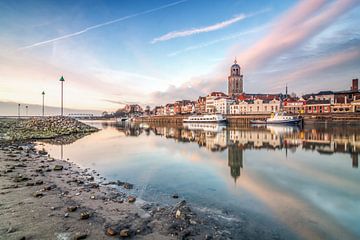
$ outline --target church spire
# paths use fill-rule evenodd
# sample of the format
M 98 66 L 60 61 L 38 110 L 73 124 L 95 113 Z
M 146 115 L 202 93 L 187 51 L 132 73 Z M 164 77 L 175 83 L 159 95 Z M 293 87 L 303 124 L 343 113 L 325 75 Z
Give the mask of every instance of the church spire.
M 237 64 L 237 60 L 235 56 L 234 63 L 235 64 Z

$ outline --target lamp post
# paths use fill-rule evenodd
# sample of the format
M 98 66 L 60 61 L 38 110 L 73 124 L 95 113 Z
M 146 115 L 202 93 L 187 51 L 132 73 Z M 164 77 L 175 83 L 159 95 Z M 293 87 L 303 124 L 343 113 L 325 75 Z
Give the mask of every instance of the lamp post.
M 63 116 L 63 82 L 65 81 L 62 75 L 59 81 L 61 82 L 61 116 Z
M 22 105 L 18 104 L 18 117 L 20 120 L 20 106 Z
M 25 106 L 26 110 L 26 116 L 28 116 L 28 106 L 27 105 Z
M 42 115 L 44 118 L 44 99 L 45 93 L 43 90 L 42 95 Z

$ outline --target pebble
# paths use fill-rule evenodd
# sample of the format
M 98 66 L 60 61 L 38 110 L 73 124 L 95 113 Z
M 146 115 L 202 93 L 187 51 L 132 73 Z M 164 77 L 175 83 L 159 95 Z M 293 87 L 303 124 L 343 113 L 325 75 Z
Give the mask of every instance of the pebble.
M 42 185 L 43 183 L 43 181 L 42 180 L 38 180 L 34 183 L 37 185 Z
M 73 212 L 76 211 L 78 207 L 76 206 L 71 206 L 67 207 L 67 209 L 69 212 Z
M 65 213 L 64 216 L 65 218 L 69 217 L 69 213 Z
M 59 171 L 63 170 L 63 166 L 61 165 L 55 165 L 53 169 L 55 171 Z
M 120 237 L 129 237 L 130 233 L 131 232 L 127 229 L 124 229 L 120 231 Z
M 112 228 L 110 227 L 108 228 L 107 229 L 106 234 L 110 236 L 114 236 L 118 233 Z
M 181 211 L 179 210 L 177 210 L 175 216 L 177 219 L 181 217 Z
M 134 196 L 128 196 L 128 202 L 131 203 L 135 202 L 136 201 L 136 197 Z
M 74 238 L 74 240 L 77 240 L 86 239 L 88 235 L 87 233 L 77 233 Z
M 81 220 L 85 220 L 89 218 L 90 216 L 89 212 L 81 212 L 80 214 L 80 218 Z
M 33 193 L 33 195 L 34 197 L 39 198 L 44 196 L 45 195 L 41 192 L 37 192 L 39 191 Z

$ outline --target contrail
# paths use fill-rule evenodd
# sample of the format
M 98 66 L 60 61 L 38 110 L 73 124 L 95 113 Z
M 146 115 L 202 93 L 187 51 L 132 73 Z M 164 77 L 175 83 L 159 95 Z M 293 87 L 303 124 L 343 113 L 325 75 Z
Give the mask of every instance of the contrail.
M 268 8 L 254 13 L 248 14 L 241 14 L 234 17 L 225 21 L 219 22 L 212 25 L 207 26 L 198 28 L 193 28 L 181 31 L 173 31 L 159 37 L 153 39 L 153 40 L 149 43 L 154 44 L 158 42 L 167 41 L 176 38 L 190 36 L 196 34 L 198 34 L 208 32 L 219 30 L 227 27 L 233 24 L 243 20 L 247 18 L 255 16 L 262 13 L 270 11 L 270 9 Z
M 175 2 L 151 9 L 141 12 L 126 16 L 106 22 L 88 27 L 80 31 L 72 33 L 55 38 L 40 42 L 19 48 L 16 50 L 24 50 L 43 45 L 57 41 L 69 38 L 80 35 L 94 29 L 98 28 L 115 23 L 119 22 L 139 16 L 154 12 L 166 8 L 180 4 L 189 0 L 181 0 Z

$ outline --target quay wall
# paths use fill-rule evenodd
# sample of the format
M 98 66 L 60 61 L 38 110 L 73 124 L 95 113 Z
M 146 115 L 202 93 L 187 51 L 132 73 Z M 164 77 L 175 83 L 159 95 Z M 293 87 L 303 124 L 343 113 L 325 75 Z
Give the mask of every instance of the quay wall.
M 319 123 L 323 122 L 336 123 L 353 123 L 360 124 L 360 113 L 345 113 L 335 114 L 329 113 L 331 114 L 304 114 L 302 115 L 304 119 L 304 123 Z M 152 116 L 137 118 L 134 120 L 137 122 L 158 123 L 165 124 L 167 123 L 172 124 L 181 124 L 184 118 L 186 118 L 190 115 L 175 115 L 173 116 Z M 228 123 L 231 125 L 245 125 L 250 124 L 250 120 L 264 120 L 270 116 L 270 114 L 261 114 L 257 115 L 253 114 L 249 115 L 227 115 Z

